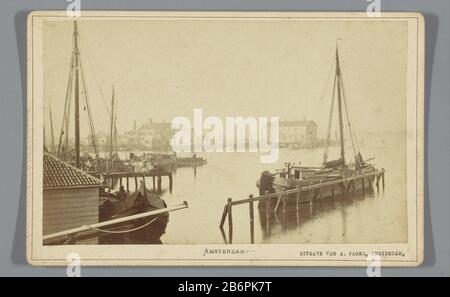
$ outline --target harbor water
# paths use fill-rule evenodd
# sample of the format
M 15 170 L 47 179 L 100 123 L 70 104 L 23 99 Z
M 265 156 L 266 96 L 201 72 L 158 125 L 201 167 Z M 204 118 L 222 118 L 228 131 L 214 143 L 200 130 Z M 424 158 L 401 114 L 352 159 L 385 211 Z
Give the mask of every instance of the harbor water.
M 406 136 L 402 134 L 375 134 L 366 136 L 360 144 L 361 153 L 365 159 L 376 157 L 372 162 L 377 168 L 386 170 L 385 191 L 380 186 L 380 192 L 366 193 L 365 197 L 358 195 L 344 199 L 328 199 L 315 203 L 311 209 L 309 205 L 300 207 L 299 212 L 295 209 L 288 209 L 285 216 L 272 218 L 268 229 L 265 220 L 265 212 L 261 216 L 255 204 L 255 243 L 280 244 L 334 243 L 338 244 L 347 243 L 363 244 L 374 243 L 402 243 L 407 241 L 406 164 Z M 168 191 L 168 180 L 163 178 L 161 198 L 170 206 L 188 202 L 189 208 L 170 213 L 170 218 L 165 233 L 161 238 L 162 244 L 225 244 L 224 238 L 219 228 L 219 224 L 223 210 L 228 198 L 235 200 L 247 199 L 250 194 L 258 197 L 257 181 L 262 171 L 280 169 L 288 162 L 309 166 L 319 166 L 323 157 L 323 149 L 305 149 L 299 150 L 281 149 L 278 163 L 269 165 L 260 163 L 260 153 L 211 153 L 198 155 L 207 158 L 209 164 L 193 168 L 177 168 L 173 175 L 173 192 Z M 248 203 L 233 207 L 233 244 L 250 244 L 250 225 Z M 338 155 L 338 147 L 330 147 L 330 158 Z M 228 224 L 225 224 L 225 233 L 228 233 Z M 121 152 L 122 157 L 130 152 Z M 346 151 L 351 152 L 351 146 Z

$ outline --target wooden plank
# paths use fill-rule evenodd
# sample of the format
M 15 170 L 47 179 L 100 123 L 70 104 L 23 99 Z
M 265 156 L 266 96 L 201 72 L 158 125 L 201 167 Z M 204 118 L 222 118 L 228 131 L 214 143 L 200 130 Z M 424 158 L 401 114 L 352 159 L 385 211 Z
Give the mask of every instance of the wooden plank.
M 361 175 L 354 176 L 346 178 L 339 179 L 331 181 L 315 184 L 301 187 L 301 188 L 292 189 L 280 192 L 264 195 L 257 197 L 252 197 L 251 201 L 258 201 L 273 198 L 277 198 L 280 194 L 286 195 L 290 195 L 298 193 L 300 191 L 306 191 L 311 190 L 318 189 L 325 186 L 331 186 L 336 184 L 347 183 L 359 178 L 364 177 L 373 176 L 382 171 L 375 171 L 377 172 L 372 172 Z M 251 199 L 245 199 L 241 200 L 236 200 L 232 202 L 232 206 L 248 203 Z
M 99 205 L 98 198 L 97 199 L 93 201 L 89 201 L 81 202 L 77 203 L 76 201 L 63 202 L 59 203 L 47 202 L 44 201 L 43 206 L 43 212 L 46 213 L 54 213 L 69 212 L 81 210 L 86 209 L 98 209 Z
M 251 244 L 254 244 L 254 203 L 255 202 L 251 201 L 249 203 L 249 208 L 250 226 L 250 230 Z M 249 197 L 250 199 L 254 196 L 250 195 Z
M 83 226 L 69 230 L 67 230 L 60 232 L 44 236 L 42 240 L 47 240 L 55 238 L 69 235 L 79 233 L 85 231 L 91 230 L 91 228 L 99 228 L 106 227 L 112 225 L 130 221 L 160 214 L 182 209 L 189 207 L 186 201 L 183 204 L 171 207 L 156 210 L 134 215 L 129 216 L 117 219 L 107 221 L 91 225 L 92 226 Z
M 43 216 L 43 220 L 65 220 L 69 220 L 71 219 L 84 217 L 97 216 L 98 218 L 99 211 L 98 207 L 97 209 L 88 209 L 80 211 L 66 212 L 54 213 L 50 213 L 44 212 Z
M 225 204 L 224 209 L 221 220 L 219 225 L 221 229 L 222 228 L 223 228 L 224 223 L 228 213 L 228 205 L 226 205 Z
M 129 177 L 129 178 L 134 177 L 141 177 L 143 176 L 148 177 L 165 176 L 169 176 L 171 172 L 166 171 L 157 170 L 153 171 L 141 172 L 121 172 L 107 173 L 103 175 L 104 179 L 120 178 L 124 178 Z
M 282 194 L 278 196 L 277 202 L 275 206 L 274 210 L 275 214 L 277 212 L 282 199 L 284 195 Z
M 232 199 L 230 198 L 228 198 L 228 204 L 227 202 L 228 208 L 228 215 L 229 233 L 229 241 L 230 245 L 232 243 L 233 233 L 233 227 L 232 210 Z

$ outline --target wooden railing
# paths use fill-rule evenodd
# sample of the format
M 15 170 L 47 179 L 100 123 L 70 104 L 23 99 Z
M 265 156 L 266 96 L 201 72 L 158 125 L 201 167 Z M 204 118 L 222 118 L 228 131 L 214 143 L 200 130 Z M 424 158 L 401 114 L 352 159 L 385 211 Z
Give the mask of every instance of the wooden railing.
M 332 186 L 339 184 L 343 184 L 345 196 L 350 186 L 354 186 L 356 180 L 362 180 L 362 188 L 364 191 L 364 181 L 366 177 L 375 176 L 376 178 L 375 182 L 376 184 L 377 190 L 379 190 L 380 179 L 384 191 L 385 184 L 384 169 L 379 170 L 366 173 L 337 179 L 329 181 L 320 182 L 287 190 L 274 193 L 268 193 L 255 197 L 251 194 L 248 199 L 235 200 L 228 198 L 222 214 L 219 226 L 223 236 L 226 242 L 232 243 L 233 235 L 233 220 L 232 207 L 248 203 L 249 207 L 250 233 L 251 243 L 254 243 L 254 202 L 264 201 L 275 198 L 278 198 L 273 211 L 276 214 L 281 203 L 283 203 L 283 210 L 286 210 L 286 198 L 296 194 L 296 207 L 298 211 L 302 192 L 309 192 L 309 202 L 311 207 L 313 201 L 319 196 L 321 188 L 328 186 Z M 267 221 L 270 215 L 270 203 L 266 203 L 265 210 Z M 228 219 L 228 240 L 226 240 L 224 227 L 226 219 Z M 318 190 L 314 196 L 313 194 L 313 190 Z M 334 197 L 334 188 L 332 191 Z

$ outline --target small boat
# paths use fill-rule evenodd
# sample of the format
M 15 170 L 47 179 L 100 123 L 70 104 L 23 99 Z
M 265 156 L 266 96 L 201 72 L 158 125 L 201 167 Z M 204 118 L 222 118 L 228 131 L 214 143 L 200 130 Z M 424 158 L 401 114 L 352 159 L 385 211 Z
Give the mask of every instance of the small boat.
M 176 159 L 176 163 L 177 167 L 186 167 L 201 166 L 207 164 L 207 159 L 202 157 L 198 157 L 195 155 L 191 157 L 177 157 Z
M 174 154 L 162 153 L 144 153 L 139 156 L 133 153 L 130 153 L 130 163 L 134 165 L 135 167 L 140 169 L 137 171 L 144 171 L 154 169 L 159 169 L 169 171 L 171 171 L 171 168 L 176 165 L 176 158 Z
M 132 193 L 128 193 L 121 189 L 117 194 L 104 197 L 100 200 L 99 217 L 100 222 L 108 221 L 155 210 L 167 208 L 166 202 L 150 191 L 146 189 L 144 181 L 141 181 L 141 187 Z M 124 244 L 128 243 L 139 244 L 160 243 L 160 237 L 164 234 L 169 218 L 169 213 L 167 212 L 156 216 L 152 216 L 125 223 L 110 226 L 109 228 L 115 232 L 110 234 L 107 233 L 99 238 L 100 244 Z M 118 233 L 117 231 L 123 231 L 123 233 Z
M 336 67 L 327 136 L 324 147 L 325 148 L 323 162 L 320 166 L 312 167 L 296 165 L 287 162 L 286 167 L 275 172 L 264 171 L 257 183 L 260 195 L 275 193 L 295 189 L 301 189 L 299 193 L 293 194 L 302 201 L 313 201 L 318 198 L 337 197 L 351 193 L 371 191 L 375 179 L 379 182 L 380 177 L 384 177 L 384 169 L 378 171 L 373 164 L 369 163 L 370 160 L 364 160 L 359 149 L 359 144 L 353 132 L 348 112 L 348 105 L 344 90 L 339 62 L 339 55 L 337 47 L 336 50 Z M 340 138 L 340 159 L 328 161 L 328 151 L 331 141 L 331 126 L 333 114 L 333 108 L 337 96 L 337 102 Z M 343 115 L 345 113 L 353 151 L 354 160 L 350 162 L 346 161 L 344 146 L 344 122 Z M 265 205 L 265 200 L 260 200 L 260 205 Z M 267 200 L 270 203 L 278 198 Z M 297 202 L 298 199 L 292 199 L 293 201 Z

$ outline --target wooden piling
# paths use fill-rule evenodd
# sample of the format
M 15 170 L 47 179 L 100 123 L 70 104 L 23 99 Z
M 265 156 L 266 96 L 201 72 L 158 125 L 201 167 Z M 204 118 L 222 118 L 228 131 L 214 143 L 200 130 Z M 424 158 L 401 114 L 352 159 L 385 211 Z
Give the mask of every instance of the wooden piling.
M 128 193 L 129 191 L 129 179 L 127 176 L 126 181 L 126 187 Z
M 121 188 L 123 184 L 122 180 L 122 177 L 119 178 L 119 184 Z
M 228 218 L 229 228 L 229 241 L 230 245 L 232 242 L 233 232 L 233 228 L 232 211 L 232 198 L 228 198 L 227 205 Z
M 365 181 L 363 176 L 362 181 L 362 194 L 364 197 L 365 193 Z
M 224 206 L 224 208 L 222 216 L 220 223 L 220 225 L 219 225 L 222 230 L 228 213 L 228 204 Z
M 312 191 L 313 190 L 308 191 L 310 192 L 309 199 L 310 212 L 310 216 L 312 217 L 313 209 L 312 210 L 313 206 Z
M 277 212 L 282 199 L 282 195 L 281 195 L 277 197 L 277 201 L 274 208 L 274 213 L 275 213 Z
M 152 177 L 153 185 L 153 190 L 154 192 L 156 188 L 155 177 L 155 176 Z
M 138 181 L 137 176 L 134 177 L 135 183 L 135 190 L 139 189 L 138 188 Z
M 270 199 L 266 199 L 265 202 L 265 206 L 266 224 L 266 233 L 269 234 L 270 232 Z M 265 195 L 268 195 L 269 193 L 269 191 L 267 191 L 266 190 Z
M 157 188 L 158 192 L 161 192 L 162 186 L 162 178 L 161 176 L 157 176 Z
M 377 174 L 376 177 L 376 182 L 377 192 L 379 192 L 379 186 L 380 174 Z
M 286 212 L 286 195 L 284 195 L 282 196 L 283 208 L 283 214 L 287 213 Z
M 170 192 L 172 192 L 173 184 L 173 177 L 171 173 L 169 176 L 169 188 Z
M 250 226 L 250 230 L 251 244 L 254 244 L 254 202 L 252 201 L 253 197 L 253 195 L 250 195 L 249 198 L 250 199 L 249 204 L 249 208 Z
M 142 181 L 145 189 L 147 189 L 145 177 L 145 175 L 142 175 Z

